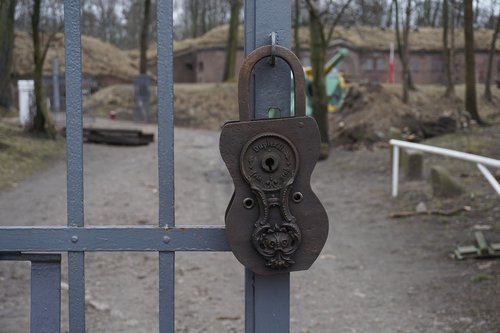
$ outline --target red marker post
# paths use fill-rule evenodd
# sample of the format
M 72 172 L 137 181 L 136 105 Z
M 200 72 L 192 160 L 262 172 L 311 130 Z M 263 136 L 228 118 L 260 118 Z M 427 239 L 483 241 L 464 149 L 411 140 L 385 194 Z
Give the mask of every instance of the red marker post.
M 390 53 L 389 57 L 388 76 L 388 82 L 389 84 L 393 84 L 394 82 L 394 43 L 390 43 Z

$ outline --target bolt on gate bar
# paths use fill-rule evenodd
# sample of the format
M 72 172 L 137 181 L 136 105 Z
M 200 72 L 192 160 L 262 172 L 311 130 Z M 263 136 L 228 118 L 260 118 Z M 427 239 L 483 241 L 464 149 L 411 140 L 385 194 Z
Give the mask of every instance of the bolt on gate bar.
M 404 148 L 418 150 L 424 152 L 436 154 L 476 163 L 478 168 L 498 194 L 500 197 L 500 185 L 492 174 L 485 166 L 486 165 L 491 167 L 500 168 L 500 160 L 462 152 L 444 148 L 421 144 L 398 140 L 393 139 L 388 142 L 393 146 L 392 187 L 392 196 L 397 198 L 398 192 L 399 170 L 399 148 Z
M 81 55 L 80 0 L 64 0 L 66 102 L 67 154 L 67 227 L 0 227 L 0 252 L 5 252 L 3 259 L 14 256 L 25 261 L 26 255 L 18 252 L 68 252 L 69 318 L 69 332 L 85 332 L 85 251 L 159 251 L 159 328 L 162 333 L 174 333 L 174 280 L 175 251 L 229 251 L 224 228 L 220 226 L 198 227 L 176 227 L 174 217 L 174 143 L 173 120 L 173 0 L 157 0 L 158 142 L 159 198 L 159 227 L 145 226 L 132 227 L 128 226 L 84 227 L 83 156 L 83 124 L 81 82 Z M 289 332 L 289 274 L 280 274 L 268 277 L 257 276 L 246 270 L 245 283 L 245 332 Z M 268 42 L 269 30 L 280 31 L 280 44 L 290 47 L 291 8 L 288 0 L 265 1 L 245 1 L 245 54 L 249 53 L 255 48 Z M 290 70 L 278 61 L 271 78 L 263 76 L 269 68 L 255 68 L 254 97 L 255 108 L 264 110 L 255 113 L 256 118 L 267 117 L 267 107 L 263 109 L 260 100 L 271 100 L 267 96 L 272 96 L 281 110 L 289 110 Z M 35 325 L 32 317 L 31 332 L 45 330 L 53 332 L 53 326 L 44 326 L 43 322 Z M 35 298 L 44 293 L 35 293 Z M 275 20 L 282 16 L 284 20 Z

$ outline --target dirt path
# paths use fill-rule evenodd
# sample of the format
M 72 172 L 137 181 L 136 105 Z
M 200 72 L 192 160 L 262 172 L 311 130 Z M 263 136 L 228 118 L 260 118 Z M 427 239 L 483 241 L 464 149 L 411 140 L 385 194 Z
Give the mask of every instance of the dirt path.
M 468 239 L 472 222 L 458 225 L 455 218 L 444 219 L 428 218 L 389 220 L 386 216 L 395 208 L 390 196 L 389 156 L 387 150 L 356 152 L 334 150 L 330 159 L 319 164 L 313 175 L 313 187 L 327 208 L 331 224 L 331 234 L 321 256 L 309 271 L 292 274 L 291 319 L 291 332 L 498 332 L 500 326 L 500 265 L 496 262 L 457 262 L 448 257 L 458 238 Z M 156 146 L 129 148 L 98 145 L 85 145 L 85 216 L 87 225 L 140 224 L 156 224 L 158 199 Z M 150 253 L 95 253 L 86 255 L 87 307 L 88 332 L 157 332 L 157 255 Z M 176 269 L 176 319 L 178 332 L 243 332 L 243 269 L 230 253 L 178 253 Z M 176 224 L 223 224 L 223 215 L 233 187 L 218 153 L 218 133 L 203 130 L 176 129 Z M 17 187 L 0 193 L 0 224 L 5 225 L 65 225 L 65 162 L 59 160 L 46 170 L 21 183 Z M 26 264 L 1 262 L 0 267 L 0 332 L 27 332 L 29 325 L 29 269 Z M 63 319 L 67 328 L 67 291 L 63 285 Z M 500 213 L 494 206 L 488 216 L 499 217 Z M 62 281 L 67 281 L 65 268 Z

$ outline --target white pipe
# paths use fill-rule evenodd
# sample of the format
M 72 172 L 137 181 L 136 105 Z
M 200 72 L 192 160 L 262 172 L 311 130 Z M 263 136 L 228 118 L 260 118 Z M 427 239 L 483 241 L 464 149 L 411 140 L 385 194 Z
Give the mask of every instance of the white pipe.
M 500 194 L 500 185 L 496 180 L 495 178 L 488 169 L 481 164 L 478 163 L 477 166 L 482 173 L 498 194 L 499 196 Z
M 500 160 L 490 158 L 472 154 L 466 153 L 438 147 L 420 144 L 414 143 L 398 140 L 393 139 L 388 142 L 392 145 L 401 147 L 406 148 L 418 150 L 425 152 L 443 155 L 460 159 L 489 166 L 491 167 L 500 168 Z
M 393 148 L 393 159 L 392 188 L 392 195 L 393 197 L 397 197 L 398 193 L 398 189 L 399 169 L 399 148 L 396 144 Z

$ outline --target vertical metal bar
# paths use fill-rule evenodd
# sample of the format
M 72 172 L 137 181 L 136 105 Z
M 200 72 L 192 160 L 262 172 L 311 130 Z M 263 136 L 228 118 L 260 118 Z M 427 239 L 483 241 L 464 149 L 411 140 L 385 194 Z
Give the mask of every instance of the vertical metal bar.
M 69 299 L 69 332 L 82 333 L 86 331 L 85 314 L 85 276 L 84 263 L 85 261 L 84 252 L 68 252 L 68 283 L 69 289 L 68 293 Z
M 245 269 L 245 333 L 251 333 L 255 332 L 255 288 L 254 284 L 255 276 L 250 270 Z
M 30 331 L 40 333 L 51 333 L 60 332 L 61 295 L 61 266 L 60 262 L 39 262 L 33 261 L 31 265 L 31 296 Z
M 264 1 L 249 0 L 245 2 L 245 55 L 247 55 L 256 48 L 265 45 L 270 45 L 271 41 L 271 33 L 276 31 L 277 44 L 285 47 L 290 48 L 291 44 L 291 2 L 286 0 Z M 253 102 L 255 113 L 255 118 L 267 118 L 269 107 L 279 108 L 281 112 L 281 116 L 288 116 L 290 113 L 290 70 L 287 64 L 281 59 L 277 59 L 275 66 L 270 66 L 268 61 L 263 61 L 256 65 L 254 72 L 254 94 Z
M 159 225 L 172 227 L 175 225 L 174 218 L 174 137 L 173 114 L 173 65 L 172 34 L 173 30 L 172 19 L 172 0 L 161 0 L 157 2 L 157 65 L 158 87 L 158 146 L 159 180 Z
M 290 282 L 290 277 L 288 273 L 267 277 L 256 275 L 246 270 L 245 277 L 245 333 L 257 333 L 271 332 L 276 333 L 289 332 L 290 304 L 289 298 Z M 245 1 L 245 54 L 247 55 L 255 48 L 263 45 L 270 44 L 270 34 L 276 31 L 278 44 L 289 48 L 291 44 L 291 4 L 289 0 L 259 1 Z M 252 89 L 254 113 L 254 118 L 267 118 L 269 108 L 279 108 L 281 117 L 290 115 L 290 69 L 281 59 L 277 59 L 276 64 L 273 68 L 266 62 L 262 62 L 255 67 L 254 74 L 254 84 Z
M 245 333 L 289 332 L 290 300 L 290 273 L 285 273 L 272 276 L 261 276 L 246 270 L 245 273 Z
M 158 88 L 158 153 L 159 199 L 159 227 L 175 227 L 174 168 L 174 137 L 173 112 L 173 0 L 157 0 L 157 66 Z M 175 252 L 159 252 L 159 328 L 161 333 L 174 333 L 175 327 L 175 305 L 174 301 L 175 283 Z M 170 241 L 166 235 L 165 242 Z
M 175 252 L 167 252 L 161 251 L 159 254 L 159 329 L 160 333 L 175 333 L 175 294 L 174 296 L 175 288 L 175 276 L 174 272 L 175 264 Z
M 399 171 L 399 146 L 395 145 L 393 145 L 393 157 L 392 164 L 393 162 L 392 171 L 392 195 L 393 197 L 397 197 L 398 193 L 398 189 Z
M 264 333 L 281 333 L 289 332 L 290 293 L 290 277 L 289 273 L 268 276 L 255 275 L 254 285 L 255 283 L 255 332 Z
M 60 93 L 59 76 L 58 59 L 55 55 L 51 60 L 52 68 L 52 87 L 53 91 L 52 98 L 52 111 L 57 114 L 60 110 Z
M 83 139 L 82 135 L 83 129 L 81 83 L 81 44 L 80 21 L 80 0 L 65 0 L 64 6 L 65 58 L 66 109 L 67 175 L 67 225 L 74 227 L 83 227 L 84 223 L 83 190 Z M 84 266 L 84 252 L 68 252 L 69 312 L 69 332 L 85 332 L 85 289 Z

